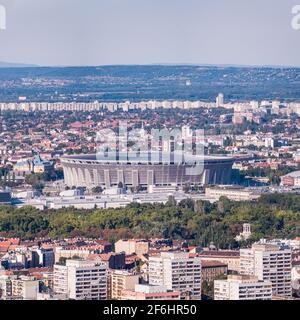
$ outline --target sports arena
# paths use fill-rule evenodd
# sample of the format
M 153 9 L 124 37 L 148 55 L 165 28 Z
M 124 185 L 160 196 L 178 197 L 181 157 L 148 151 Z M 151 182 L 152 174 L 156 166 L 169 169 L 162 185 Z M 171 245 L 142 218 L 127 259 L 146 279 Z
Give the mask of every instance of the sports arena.
M 165 155 L 160 156 L 156 163 L 146 155 L 130 161 L 129 159 L 120 157 L 102 159 L 95 155 L 86 155 L 66 156 L 62 157 L 61 162 L 63 167 L 64 173 L 65 184 L 70 187 L 83 187 L 92 188 L 98 186 L 108 188 L 118 186 L 120 182 L 127 187 L 147 187 L 151 185 L 160 186 L 182 186 L 188 184 L 200 184 L 205 185 L 214 184 L 224 185 L 232 183 L 232 166 L 235 159 L 231 157 L 221 156 L 206 156 L 202 157 L 188 156 L 181 162 L 174 162 L 171 156 L 171 161 L 167 161 Z

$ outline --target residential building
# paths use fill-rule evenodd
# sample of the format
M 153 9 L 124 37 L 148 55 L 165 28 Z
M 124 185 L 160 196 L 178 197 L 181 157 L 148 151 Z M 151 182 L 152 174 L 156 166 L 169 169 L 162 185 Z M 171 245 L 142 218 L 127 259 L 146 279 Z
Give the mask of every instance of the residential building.
M 57 294 L 66 294 L 69 299 L 80 300 L 106 300 L 107 296 L 107 267 L 102 264 L 98 264 L 94 261 L 82 260 L 67 260 L 65 266 L 61 265 L 54 265 L 54 292 Z
M 108 299 L 119 300 L 122 298 L 122 291 L 125 290 L 134 290 L 135 286 L 135 285 L 139 284 L 139 280 L 140 276 L 138 274 L 134 274 L 127 271 L 121 270 L 112 270 L 109 272 Z
M 286 246 L 281 246 L 273 244 L 260 242 L 255 244 L 249 249 L 240 249 L 240 273 L 246 275 L 252 275 L 257 276 L 259 280 L 269 281 L 272 283 L 273 295 L 290 297 L 292 293 L 291 278 L 291 249 Z
M 115 243 L 115 252 L 118 253 L 125 252 L 125 254 L 129 255 L 134 253 L 139 256 L 144 254 L 148 253 L 149 249 L 149 242 L 145 240 L 141 240 L 132 239 L 128 240 L 120 240 Z
M 34 278 L 35 277 L 21 276 L 19 277 L 15 275 L 11 276 L 9 275 L 5 275 L 0 277 L 0 300 L 36 300 L 39 289 L 39 281 Z
M 217 278 L 218 277 L 223 275 L 227 275 L 228 271 L 228 267 L 227 264 L 225 264 L 219 261 L 209 260 L 201 260 L 202 274 L 202 282 L 206 281 L 207 282 L 211 282 Z
M 240 255 L 239 251 L 227 250 L 205 250 L 197 254 L 202 260 L 211 261 L 218 261 L 227 265 L 228 267 L 228 271 L 232 272 L 236 272 L 236 273 L 240 271 Z
M 238 275 L 230 276 L 229 275 L 227 280 L 214 280 L 214 300 L 272 300 L 272 283 L 269 281 L 262 281 L 257 279 L 259 278 L 254 276 Z
M 142 284 L 144 285 L 140 284 L 139 285 L 135 285 L 135 286 L 134 290 L 123 290 L 122 293 L 121 300 L 180 300 L 181 296 L 179 291 L 175 291 L 169 290 L 164 286 L 157 286 Z
M 21 276 L 22 277 L 16 279 L 12 279 L 12 296 L 17 297 L 18 297 L 23 300 L 35 300 L 37 299 L 37 295 L 39 291 L 39 281 L 37 280 L 33 277 Z
M 193 255 L 183 252 L 161 252 L 159 256 L 151 256 L 149 259 L 149 285 L 164 286 L 169 290 L 177 291 L 193 299 L 201 299 L 201 259 Z
M 223 107 L 224 103 L 224 95 L 223 93 L 219 93 L 216 99 L 216 107 Z

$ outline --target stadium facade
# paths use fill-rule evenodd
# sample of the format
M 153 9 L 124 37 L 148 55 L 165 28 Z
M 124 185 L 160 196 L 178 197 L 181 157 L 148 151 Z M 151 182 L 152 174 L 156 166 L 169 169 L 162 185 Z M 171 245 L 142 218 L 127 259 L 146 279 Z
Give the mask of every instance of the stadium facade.
M 77 155 L 75 156 L 64 156 L 61 160 L 64 172 L 65 184 L 70 187 L 83 187 L 92 188 L 98 186 L 108 188 L 118 186 L 120 182 L 125 186 L 130 187 L 139 187 L 137 186 L 147 187 L 151 185 L 160 186 L 182 186 L 188 184 L 194 184 L 211 185 L 215 184 L 224 185 L 232 183 L 232 166 L 235 158 L 223 156 L 205 156 L 197 164 L 199 170 L 194 170 L 196 164 L 189 161 L 177 163 L 161 160 L 156 163 L 145 160 L 132 161 L 116 159 L 100 159 L 95 155 Z

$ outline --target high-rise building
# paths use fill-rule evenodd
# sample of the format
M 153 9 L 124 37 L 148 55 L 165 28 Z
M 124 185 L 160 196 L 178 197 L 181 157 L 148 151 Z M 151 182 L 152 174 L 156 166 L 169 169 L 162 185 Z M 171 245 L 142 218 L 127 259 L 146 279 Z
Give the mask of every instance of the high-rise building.
M 216 106 L 218 107 L 222 107 L 224 104 L 224 95 L 223 93 L 219 93 L 216 99 Z
M 57 294 L 64 294 L 67 298 L 77 300 L 106 300 L 107 296 L 107 267 L 103 264 L 100 265 L 93 261 L 79 260 L 67 260 L 65 265 L 54 265 L 54 292 Z
M 230 276 L 229 275 L 227 280 L 214 280 L 214 300 L 272 300 L 272 283 L 269 281 L 262 281 L 258 280 L 258 277 L 246 275 L 234 275 Z
M 292 295 L 291 276 L 291 249 L 286 246 L 281 246 L 273 244 L 260 242 L 253 245 L 251 249 L 240 249 L 240 273 L 246 275 L 253 275 L 258 277 L 258 280 L 270 281 L 272 284 L 273 295 L 278 296 L 290 297 Z
M 149 258 L 149 285 L 164 286 L 169 290 L 178 291 L 183 295 L 192 299 L 201 299 L 201 260 L 199 257 L 195 257 L 183 252 L 163 252 L 158 256 L 153 256 Z

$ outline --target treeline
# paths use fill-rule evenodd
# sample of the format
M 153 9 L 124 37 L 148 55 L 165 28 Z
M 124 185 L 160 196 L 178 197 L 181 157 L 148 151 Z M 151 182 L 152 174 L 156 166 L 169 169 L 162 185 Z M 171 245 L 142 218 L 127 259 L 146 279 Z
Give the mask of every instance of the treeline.
M 223 197 L 218 202 L 213 204 L 203 201 L 185 200 L 176 205 L 171 197 L 167 205 L 153 204 L 131 204 L 125 208 L 115 209 L 108 209 L 80 210 L 72 208 L 57 210 L 50 210 L 40 211 L 31 207 L 16 208 L 9 206 L 0 206 L 0 236 L 9 237 L 19 237 L 23 239 L 30 239 L 49 236 L 53 238 L 58 238 L 82 236 L 99 238 L 103 238 L 113 242 L 121 238 L 140 237 L 144 238 L 159 237 L 188 240 L 190 244 L 206 246 L 212 242 L 220 248 L 235 248 L 240 245 L 233 239 L 241 231 L 243 223 L 251 223 L 253 233 L 250 242 L 263 238 L 292 238 L 300 236 L 300 195 L 285 195 L 276 194 L 262 196 L 257 202 L 233 202 Z

